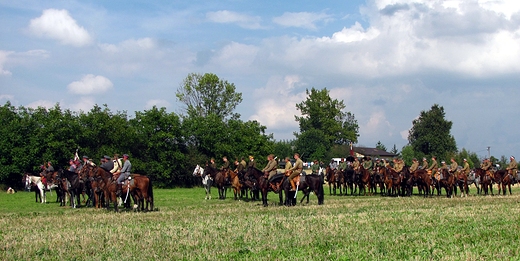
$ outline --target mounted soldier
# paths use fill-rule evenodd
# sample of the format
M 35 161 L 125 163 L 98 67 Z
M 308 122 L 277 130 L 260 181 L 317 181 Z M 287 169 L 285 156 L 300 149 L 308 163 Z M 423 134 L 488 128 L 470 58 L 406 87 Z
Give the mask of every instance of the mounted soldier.
M 494 174 L 492 170 L 492 164 L 489 159 L 485 158 L 480 167 L 493 179 L 494 179 Z
M 320 166 L 318 160 L 316 159 L 314 159 L 313 164 L 311 167 L 311 170 L 312 174 L 317 175 L 319 174 L 319 170 Z
M 450 161 L 451 161 L 449 172 L 454 174 L 458 169 L 458 165 L 454 158 L 452 157 Z
M 290 170 L 289 173 L 292 173 L 289 175 L 289 179 L 291 186 L 291 191 L 296 191 L 296 184 L 294 180 L 294 178 L 295 178 L 302 173 L 303 167 L 303 163 L 301 159 L 300 160 L 300 156 L 298 153 L 294 153 L 294 158 L 296 161 L 294 165 Z
M 423 163 L 421 167 L 421 169 L 426 170 L 428 169 L 429 165 L 427 160 L 424 156 L 422 160 L 423 162 Z
M 415 158 L 413 158 L 412 163 L 412 164 L 409 169 L 410 173 L 414 173 L 417 169 L 418 171 L 419 166 L 419 163 L 417 159 Z
M 113 174 L 111 171 L 114 169 L 114 163 L 110 157 L 105 155 L 103 158 L 104 162 L 99 166 L 108 172 L 112 173 Z
M 220 170 L 224 172 L 227 172 L 229 170 L 229 166 L 230 164 L 226 156 L 225 156 L 221 159 L 223 159 L 224 163 L 221 167 Z
M 518 165 L 516 161 L 514 156 L 511 156 L 510 158 L 510 162 L 507 168 L 505 169 L 509 172 L 508 173 L 512 175 L 515 182 L 518 180 L 517 177 L 517 171 Z
M 463 167 L 461 171 L 463 173 L 467 176 L 469 175 L 470 171 L 470 167 L 467 161 L 467 159 L 463 159 Z
M 121 195 L 122 186 L 124 181 L 130 176 L 132 165 L 127 154 L 125 154 L 124 153 L 123 158 L 124 163 L 119 176 L 117 179 L 117 185 L 118 183 L 116 195 Z M 120 172 L 116 172 L 115 174 L 119 173 Z
M 438 164 L 436 160 L 436 157 L 434 156 L 430 159 L 432 159 L 432 161 L 429 168 L 428 169 L 428 173 L 430 173 L 433 178 L 436 174 L 438 170 Z
M 251 167 L 256 168 L 256 161 L 255 161 L 253 156 L 251 155 L 250 154 L 249 159 L 248 167 Z
M 275 159 L 273 154 L 271 154 L 267 156 L 267 159 L 268 161 L 266 165 L 262 170 L 264 173 L 264 177 L 265 177 L 269 180 L 271 180 L 272 177 L 277 174 L 277 163 Z
M 354 161 L 352 164 L 352 167 L 355 172 L 358 172 L 361 164 L 360 163 L 358 158 L 356 157 L 355 156 Z M 342 161 L 343 163 L 343 158 Z M 346 170 L 346 167 L 345 168 Z

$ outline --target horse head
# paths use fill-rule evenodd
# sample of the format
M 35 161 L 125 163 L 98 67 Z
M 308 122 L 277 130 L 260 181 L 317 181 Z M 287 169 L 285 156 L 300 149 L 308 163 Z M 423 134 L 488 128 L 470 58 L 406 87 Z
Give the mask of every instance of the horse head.
M 203 171 L 200 166 L 200 165 L 197 164 L 192 174 L 194 176 L 202 176 L 201 170 Z

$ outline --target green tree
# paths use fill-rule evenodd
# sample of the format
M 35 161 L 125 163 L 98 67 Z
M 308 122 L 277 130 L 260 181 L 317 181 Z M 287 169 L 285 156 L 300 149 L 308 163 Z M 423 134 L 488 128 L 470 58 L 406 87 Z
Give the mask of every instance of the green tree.
M 292 157 L 294 153 L 295 145 L 296 144 L 295 140 L 282 140 L 278 141 L 275 141 L 273 145 L 273 153 L 281 160 L 282 160 L 286 157 Z
M 242 102 L 242 93 L 236 91 L 235 85 L 225 80 L 220 79 L 217 75 L 210 73 L 206 73 L 203 75 L 195 73 L 190 73 L 183 81 L 180 87 L 177 89 L 176 96 L 186 107 L 185 108 L 187 115 L 205 117 L 211 114 L 216 115 L 222 119 L 231 118 L 238 118 L 239 114 L 233 112 L 237 105 Z
M 353 114 L 349 112 L 344 112 L 345 106 L 344 102 L 330 97 L 329 92 L 326 88 L 319 90 L 312 88 L 310 91 L 306 89 L 307 99 L 296 105 L 296 108 L 301 112 L 302 116 L 295 116 L 295 120 L 299 123 L 300 133 L 295 133 L 297 139 L 297 148 L 300 153 L 304 153 L 309 157 L 323 158 L 325 153 L 335 144 L 343 144 L 349 142 L 356 142 L 359 135 L 358 131 L 359 127 Z M 305 141 L 313 143 L 309 146 Z
M 445 119 L 444 107 L 434 104 L 429 111 L 421 111 L 418 119 L 413 120 L 413 125 L 409 133 L 408 140 L 413 149 L 426 155 L 434 155 L 442 157 L 450 153 L 455 153 L 457 150 L 455 139 L 450 133 L 452 125 L 452 122 Z
M 384 144 L 383 145 L 381 141 L 378 141 L 376 144 L 376 148 L 378 149 L 386 152 L 387 150 L 386 146 Z

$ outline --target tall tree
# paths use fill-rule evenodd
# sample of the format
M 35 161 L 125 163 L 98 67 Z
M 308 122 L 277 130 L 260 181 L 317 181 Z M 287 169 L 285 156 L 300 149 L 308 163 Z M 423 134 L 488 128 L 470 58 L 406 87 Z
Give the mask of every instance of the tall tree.
M 351 141 L 356 143 L 359 135 L 358 131 L 359 127 L 352 113 L 343 111 L 346 107 L 344 102 L 330 97 L 329 92 L 326 88 L 319 90 L 312 88 L 310 91 L 306 89 L 307 99 L 296 105 L 296 108 L 301 112 L 302 116 L 295 116 L 295 120 L 299 123 L 300 133 L 294 133 L 298 139 L 302 138 L 306 140 L 310 140 L 314 142 L 318 142 L 321 147 L 317 146 L 313 147 L 305 146 L 303 142 L 297 142 L 297 147 L 301 154 L 305 152 L 307 156 L 320 157 L 335 144 L 343 144 Z M 301 151 L 304 147 L 309 150 Z M 321 151 L 317 154 L 313 154 L 317 151 Z M 307 135 L 305 132 L 312 132 Z M 322 134 L 322 138 L 317 136 Z
M 236 92 L 236 88 L 234 84 L 230 83 L 226 80 L 219 79 L 217 75 L 210 73 L 206 73 L 203 75 L 195 73 L 190 73 L 183 81 L 181 85 L 177 90 L 176 97 L 186 106 L 185 111 L 190 116 L 198 116 L 205 117 L 211 114 L 216 115 L 222 119 L 233 118 L 238 118 L 239 114 L 233 112 L 236 107 L 242 100 L 242 93 Z
M 376 148 L 378 149 L 386 152 L 387 150 L 386 146 L 384 144 L 383 145 L 381 141 L 378 141 L 376 144 Z
M 445 119 L 444 107 L 434 104 L 429 111 L 421 111 L 418 119 L 413 120 L 413 125 L 409 132 L 408 141 L 415 151 L 419 151 L 426 155 L 430 155 L 443 156 L 457 151 L 456 143 L 454 138 L 450 133 L 452 125 L 452 122 Z

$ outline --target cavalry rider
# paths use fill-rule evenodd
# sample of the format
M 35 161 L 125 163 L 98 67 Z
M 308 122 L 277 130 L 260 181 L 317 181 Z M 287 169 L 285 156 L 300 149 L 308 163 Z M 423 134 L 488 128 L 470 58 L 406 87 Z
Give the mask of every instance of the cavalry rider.
M 458 165 L 454 158 L 452 157 L 450 161 L 451 161 L 449 172 L 451 173 L 455 173 L 457 171 L 458 167 Z
M 395 158 L 394 161 L 394 165 L 392 169 L 397 173 L 400 174 L 403 169 L 404 165 L 404 163 L 402 163 L 402 161 L 397 158 Z
M 45 169 L 47 173 L 53 173 L 55 171 L 52 165 L 51 161 L 50 161 L 48 162 L 47 163 L 47 168 Z
M 119 154 L 114 154 L 114 157 L 112 159 L 113 164 L 113 168 L 109 172 L 113 174 L 121 170 L 122 166 L 122 163 L 120 157 L 119 159 Z
M 518 165 L 516 161 L 514 156 L 511 156 L 510 158 L 510 162 L 507 168 L 505 169 L 509 172 L 508 173 L 512 175 L 514 180 L 517 180 L 517 171 Z
M 375 167 L 378 168 L 384 167 L 384 163 L 380 160 L 382 159 L 376 158 Z
M 256 161 L 255 161 L 253 156 L 251 155 L 250 154 L 249 159 L 248 167 L 251 167 L 256 168 Z
M 355 172 L 358 172 L 361 164 L 360 163 L 358 158 L 356 157 L 355 156 L 354 161 L 352 167 Z M 343 158 L 342 161 L 343 163 Z
M 422 160 L 423 162 L 423 163 L 421 167 L 421 169 L 426 170 L 427 170 L 429 165 L 427 160 L 424 156 Z
M 463 159 L 463 167 L 461 171 L 463 173 L 467 176 L 468 176 L 470 171 L 470 167 L 467 161 L 467 159 Z
M 336 170 L 338 166 L 335 160 L 333 159 L 331 159 L 331 162 L 329 164 L 329 168 L 334 172 Z
M 90 160 L 88 156 L 83 156 L 82 159 L 83 157 L 83 162 L 84 162 L 83 166 L 87 165 L 87 164 L 93 167 L 97 165 L 96 164 L 90 161 Z
M 371 173 L 373 172 L 373 163 L 370 157 L 368 157 L 370 156 L 366 157 L 364 163 L 363 162 L 363 167 Z
M 491 170 L 492 165 L 489 159 L 485 158 L 483 162 L 480 167 L 488 174 L 492 177 L 490 178 L 494 178 L 494 174 Z
M 300 156 L 298 153 L 294 153 L 294 158 L 296 161 L 294 165 L 290 170 L 292 172 L 289 177 L 290 183 L 292 188 L 291 191 L 295 191 L 296 189 L 296 185 L 294 181 L 294 178 L 301 174 L 301 173 L 303 169 L 303 163 L 301 159 L 300 160 Z
M 221 167 L 220 170 L 226 172 L 229 170 L 229 166 L 230 164 L 226 156 L 225 156 L 221 159 L 223 159 L 224 163 Z
M 341 158 L 340 164 L 339 164 L 338 168 L 341 172 L 345 172 L 345 171 L 347 168 L 347 163 L 346 163 L 344 158 Z
M 445 161 L 441 161 L 441 165 L 440 169 L 442 170 L 446 170 L 449 171 L 449 170 L 448 166 L 447 166 Z
M 245 160 L 244 161 L 244 157 L 242 157 L 240 162 L 241 166 L 242 164 L 244 171 L 247 166 L 247 164 Z
M 287 157 L 285 159 L 286 164 L 285 162 L 285 167 L 284 172 L 286 175 L 291 168 L 292 168 L 292 163 L 291 165 L 290 159 L 291 158 Z
M 124 153 L 123 158 L 124 163 L 119 176 L 117 180 L 118 187 L 117 192 L 118 195 L 121 195 L 122 185 L 125 179 L 126 180 L 130 175 L 130 174 L 132 166 L 130 160 L 128 159 L 129 157 L 126 153 L 125 155 Z M 117 171 L 114 175 L 118 173 Z
M 244 169 L 244 167 L 238 160 L 237 158 L 234 163 L 234 164 L 236 167 L 234 171 L 240 176 L 238 177 L 241 177 L 243 173 Z
M 435 156 L 432 156 L 431 160 L 432 160 L 430 167 L 429 166 L 428 170 L 431 171 L 431 175 L 433 176 L 437 173 L 438 165 L 437 161 Z
M 277 163 L 275 159 L 273 154 L 271 154 L 267 156 L 268 163 L 267 164 L 262 170 L 264 173 L 264 179 L 266 176 L 268 180 L 271 180 L 272 177 L 277 174 Z
M 69 162 L 69 168 L 68 170 L 72 172 L 76 172 L 77 168 L 73 159 L 70 159 Z
M 312 174 L 317 175 L 319 174 L 319 171 L 320 165 L 317 159 L 315 159 L 314 158 L 313 163 L 311 167 Z
M 111 171 L 114 169 L 114 163 L 110 157 L 105 155 L 103 158 L 103 163 L 99 166 L 108 172 L 112 173 L 113 174 Z
M 417 159 L 415 158 L 413 158 L 412 163 L 412 164 L 409 169 L 410 173 L 412 173 L 416 171 L 419 167 L 419 163 Z

